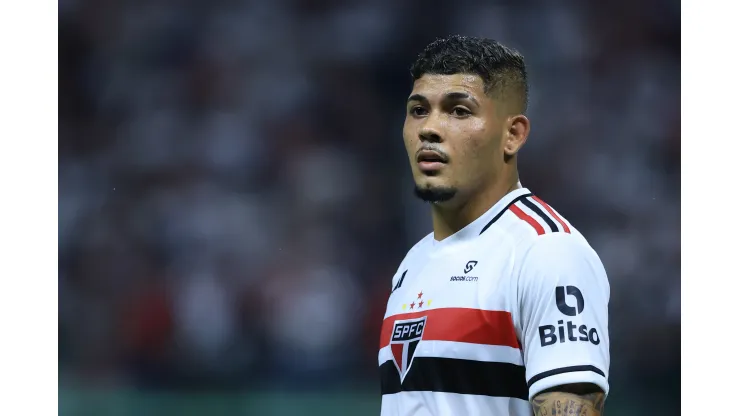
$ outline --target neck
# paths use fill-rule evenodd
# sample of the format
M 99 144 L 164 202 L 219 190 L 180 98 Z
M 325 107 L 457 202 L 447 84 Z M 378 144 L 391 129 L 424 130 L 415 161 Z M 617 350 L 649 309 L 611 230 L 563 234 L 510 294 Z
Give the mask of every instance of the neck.
M 435 240 L 440 241 L 454 234 L 474 221 L 482 215 L 506 195 L 516 189 L 521 187 L 516 175 L 513 180 L 499 181 L 481 191 L 475 192 L 466 200 L 453 206 L 446 204 L 432 204 L 432 219 L 434 235 Z

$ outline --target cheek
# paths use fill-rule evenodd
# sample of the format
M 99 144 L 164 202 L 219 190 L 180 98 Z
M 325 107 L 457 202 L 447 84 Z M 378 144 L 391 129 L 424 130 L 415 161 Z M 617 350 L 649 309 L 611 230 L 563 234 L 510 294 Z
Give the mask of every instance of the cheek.
M 498 148 L 497 141 L 490 137 L 490 133 L 486 134 L 479 134 L 468 136 L 460 142 L 461 146 L 457 150 L 464 160 L 468 170 L 472 173 L 479 172 L 483 175 L 488 175 L 489 172 L 496 170 L 498 165 L 497 160 L 500 149 Z
M 419 138 L 419 129 L 418 122 L 406 120 L 404 124 L 402 134 L 403 138 L 404 146 L 408 154 L 409 160 L 415 161 L 415 156 L 417 151 L 421 145 L 421 142 Z
M 470 135 L 464 136 L 463 140 L 459 141 L 456 151 L 464 156 L 468 159 L 476 160 L 477 159 L 484 159 L 489 157 L 492 151 L 491 141 L 480 134 Z
M 404 141 L 404 146 L 408 149 L 412 142 L 412 138 L 411 129 L 407 122 L 406 122 L 403 127 L 402 133 L 403 143 Z
M 473 119 L 466 123 L 458 125 L 454 135 L 461 138 L 460 142 L 466 149 L 474 151 L 482 150 L 486 148 L 490 141 L 489 139 L 491 135 L 487 128 L 486 124 L 483 120 L 477 119 Z

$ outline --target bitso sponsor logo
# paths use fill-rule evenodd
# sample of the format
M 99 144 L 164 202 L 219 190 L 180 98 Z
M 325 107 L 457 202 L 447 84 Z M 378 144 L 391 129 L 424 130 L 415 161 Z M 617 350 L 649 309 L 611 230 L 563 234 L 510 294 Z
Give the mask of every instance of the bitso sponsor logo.
M 589 329 L 586 325 L 578 325 L 570 321 L 565 322 L 559 319 L 557 328 L 553 325 L 545 325 L 539 327 L 539 334 L 542 348 L 556 343 L 575 342 L 589 342 L 595 345 L 599 345 L 600 339 L 597 331 L 594 327 Z
M 558 320 L 557 325 L 543 325 L 538 328 L 541 345 L 543 347 L 558 343 L 573 342 L 589 342 L 595 345 L 599 345 L 600 341 L 599 335 L 596 328 L 590 328 L 586 325 L 582 324 L 578 324 L 571 321 Z M 567 316 L 574 317 L 582 313 L 585 307 L 585 300 L 580 290 L 574 286 L 557 286 L 555 292 L 555 302 L 558 309 L 561 313 Z M 569 305 L 566 301 L 566 297 L 572 297 L 575 301 L 575 306 Z
M 575 316 L 583 312 L 585 304 L 583 296 L 580 290 L 574 286 L 558 286 L 556 289 L 556 305 L 560 312 L 568 316 Z M 575 298 L 576 305 L 575 307 L 571 306 L 566 303 L 566 294 Z

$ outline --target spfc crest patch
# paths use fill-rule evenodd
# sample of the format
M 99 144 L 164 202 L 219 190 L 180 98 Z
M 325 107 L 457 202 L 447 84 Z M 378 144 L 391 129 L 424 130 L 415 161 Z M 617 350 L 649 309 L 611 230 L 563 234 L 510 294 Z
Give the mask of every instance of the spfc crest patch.
M 397 320 L 394 324 L 390 345 L 394 362 L 399 374 L 402 383 L 413 361 L 415 351 L 422 338 L 426 322 L 426 316 L 420 318 L 404 320 Z

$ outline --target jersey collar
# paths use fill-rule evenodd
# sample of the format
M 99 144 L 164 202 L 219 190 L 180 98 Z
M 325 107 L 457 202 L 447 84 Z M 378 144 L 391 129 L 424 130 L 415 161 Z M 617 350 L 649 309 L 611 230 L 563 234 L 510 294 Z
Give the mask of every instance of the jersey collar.
M 432 243 L 435 248 L 440 248 L 445 247 L 474 239 L 481 234 L 497 221 L 509 207 L 513 203 L 522 198 L 531 195 L 529 189 L 523 187 L 514 190 L 507 194 L 502 198 L 487 211 L 465 227 L 454 234 L 440 241 L 435 240 L 432 233 Z

